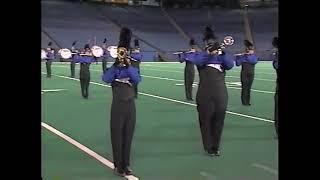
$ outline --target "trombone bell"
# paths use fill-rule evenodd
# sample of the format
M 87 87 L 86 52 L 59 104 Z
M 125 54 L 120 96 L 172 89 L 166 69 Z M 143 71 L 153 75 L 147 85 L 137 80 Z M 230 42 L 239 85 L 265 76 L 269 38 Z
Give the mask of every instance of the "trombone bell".
M 232 36 L 226 36 L 225 38 L 224 36 L 223 44 L 229 46 L 234 44 L 234 40 Z
M 117 46 L 109 46 L 107 49 L 109 52 L 112 58 L 117 58 L 118 57 L 117 52 L 117 48 L 118 50 Z
M 120 61 L 125 59 L 127 56 L 127 49 L 123 47 L 119 47 L 118 49 L 117 47 L 117 56 Z

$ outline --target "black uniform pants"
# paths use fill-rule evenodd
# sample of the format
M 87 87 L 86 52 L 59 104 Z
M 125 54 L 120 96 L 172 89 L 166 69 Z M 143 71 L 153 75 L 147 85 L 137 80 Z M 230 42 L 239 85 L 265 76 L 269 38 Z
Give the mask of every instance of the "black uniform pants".
M 75 76 L 75 69 L 76 63 L 73 61 L 71 61 L 70 66 L 71 74 L 71 78 L 74 78 Z
M 111 138 L 113 153 L 113 159 L 115 167 L 122 169 L 130 165 L 130 153 L 132 140 L 135 127 L 136 117 L 136 112 L 134 99 L 126 101 L 118 100 L 113 98 L 111 109 L 111 120 L 110 124 L 111 130 Z
M 278 137 L 280 135 L 278 134 L 279 132 L 278 127 L 279 129 L 279 123 L 278 108 L 278 90 L 276 90 L 274 97 L 275 104 L 274 111 L 275 129 Z
M 102 60 L 102 67 L 103 73 L 104 75 L 107 69 L 107 58 L 103 57 Z
M 205 99 L 202 99 L 200 102 L 197 97 L 197 108 L 198 114 L 201 133 L 202 137 L 203 145 L 205 150 L 211 150 L 215 151 L 219 150 L 220 142 L 223 129 L 225 116 L 227 107 L 228 99 L 227 90 L 225 93 L 218 95 L 218 94 L 213 97 Z
M 89 66 L 91 65 L 86 63 L 81 63 L 80 68 L 80 76 L 79 74 L 80 80 L 81 92 L 83 97 L 86 98 L 88 98 L 89 94 L 90 75 Z
M 46 63 L 47 77 L 50 78 L 51 76 L 51 67 L 52 61 L 48 60 L 47 59 Z
M 254 73 L 250 72 L 245 72 L 247 71 L 243 70 L 241 72 L 241 83 L 242 87 L 241 94 L 241 100 L 243 105 L 250 105 L 250 99 L 251 89 L 254 78 Z
M 193 85 L 195 73 L 194 64 L 193 64 L 190 62 L 186 61 L 185 69 L 184 74 L 185 91 L 186 99 L 188 100 L 192 100 L 192 95 Z

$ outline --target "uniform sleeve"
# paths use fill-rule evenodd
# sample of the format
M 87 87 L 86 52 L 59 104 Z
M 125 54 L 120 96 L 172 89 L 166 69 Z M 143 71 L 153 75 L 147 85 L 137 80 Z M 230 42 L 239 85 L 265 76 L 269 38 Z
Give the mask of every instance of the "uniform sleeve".
M 242 55 L 238 56 L 235 57 L 236 66 L 240 66 L 241 65 L 244 58 L 244 56 Z
M 222 65 L 225 70 L 229 70 L 233 68 L 234 66 L 234 58 L 232 56 L 228 56 L 225 54 L 223 55 L 219 55 L 218 58 L 221 59 Z
M 47 54 L 48 60 L 52 60 L 56 58 L 55 57 L 54 53 L 50 52 L 48 53 Z
M 88 56 L 87 58 L 89 59 L 87 59 L 89 63 L 96 62 L 97 60 L 97 58 L 93 56 Z
M 140 53 L 135 53 L 131 54 L 131 57 L 136 60 L 141 61 L 142 59 L 142 54 Z
M 187 60 L 195 64 L 200 66 L 206 64 L 206 62 L 210 61 L 209 60 L 209 56 L 207 54 L 203 53 L 188 53 L 190 54 L 186 54 L 186 56 L 185 60 Z
M 178 54 L 179 62 L 182 63 L 185 61 L 186 55 L 185 53 L 181 53 L 183 54 Z
M 115 72 L 116 70 L 114 66 L 112 66 L 112 67 L 108 69 L 105 73 L 105 74 L 102 75 L 102 81 L 104 81 L 106 83 L 112 83 L 114 81 L 116 72 Z
M 249 56 L 248 54 L 246 58 L 248 62 L 252 64 L 256 64 L 258 61 L 258 57 L 254 54 L 250 54 Z
M 75 63 L 79 63 L 80 61 L 81 56 L 77 54 L 75 54 L 72 59 Z
M 141 80 L 141 78 L 138 72 L 138 69 L 130 66 L 129 68 L 128 66 L 127 72 L 131 82 L 134 84 L 138 84 Z

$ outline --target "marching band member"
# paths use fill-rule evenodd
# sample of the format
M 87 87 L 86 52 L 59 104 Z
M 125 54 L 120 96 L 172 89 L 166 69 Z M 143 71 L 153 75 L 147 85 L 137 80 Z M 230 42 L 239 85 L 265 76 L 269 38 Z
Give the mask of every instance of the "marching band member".
M 88 99 L 89 93 L 90 75 L 90 64 L 94 61 L 95 61 L 94 57 L 89 46 L 89 44 L 86 44 L 83 51 L 79 54 L 80 55 L 76 54 L 74 60 L 76 63 L 80 63 L 80 74 L 79 72 L 80 81 L 81 91 L 83 98 Z
M 278 107 L 278 101 L 279 83 L 279 68 L 278 49 L 278 37 L 274 37 L 272 41 L 272 44 L 275 49 L 275 53 L 274 51 L 272 59 L 273 61 L 273 66 L 276 71 L 277 76 L 276 85 L 276 89 L 274 97 L 275 105 L 274 116 L 275 124 L 275 128 L 278 138 L 279 136 L 278 132 L 279 124 Z
M 102 66 L 103 74 L 106 72 L 107 68 L 108 53 L 107 46 L 107 38 L 105 38 L 103 42 L 103 43 L 102 47 L 104 52 L 102 58 Z
M 129 166 L 130 164 L 130 151 L 135 127 L 136 119 L 135 94 L 134 85 L 137 85 L 141 80 L 139 73 L 137 68 L 132 67 L 131 63 L 126 51 L 130 49 L 131 34 L 131 30 L 125 27 L 121 29 L 118 47 L 118 58 L 116 58 L 115 62 L 102 76 L 102 80 L 107 83 L 111 83 L 113 96 L 111 108 L 111 119 L 110 123 L 111 131 L 111 138 L 113 153 L 113 159 L 115 168 L 114 170 L 115 174 L 120 176 L 131 175 L 132 171 Z M 124 52 L 123 48 L 127 49 Z
M 212 26 L 206 26 L 205 30 L 203 34 L 203 41 L 205 46 L 207 46 L 209 44 L 215 44 L 213 43 L 217 42 L 217 37 L 211 27 Z M 201 67 L 198 65 L 196 65 L 198 71 L 198 73 Z
M 241 83 L 242 87 L 241 94 L 241 98 L 242 104 L 246 106 L 250 106 L 251 105 L 250 100 L 251 87 L 254 79 L 254 75 L 255 65 L 258 61 L 258 57 L 255 54 L 254 48 L 252 43 L 250 41 L 246 40 L 245 39 L 244 44 L 246 46 L 245 53 L 240 54 L 236 54 L 236 66 L 242 66 L 241 71 Z
M 131 52 L 131 61 L 132 67 L 138 68 L 137 69 L 140 76 L 140 65 L 142 58 L 142 53 L 140 52 L 139 41 L 140 40 L 136 39 L 134 41 L 135 46 L 133 50 Z M 137 84 L 134 85 L 135 93 L 135 98 L 139 97 L 138 96 L 138 88 Z
M 55 53 L 53 48 L 51 47 L 52 43 L 53 42 L 49 42 L 48 45 L 47 49 L 46 47 L 47 58 L 46 59 L 45 58 L 46 62 L 47 78 L 51 78 L 51 66 L 52 62 L 55 58 Z
M 192 95 L 193 85 L 195 74 L 194 64 L 189 60 L 185 59 L 184 79 L 185 89 L 185 93 L 187 101 L 193 101 Z M 191 39 L 189 44 L 191 48 L 189 52 L 187 53 L 191 54 L 196 52 L 195 44 L 194 39 Z M 179 57 L 181 58 L 180 54 Z M 183 62 L 181 61 L 180 61 L 181 63 Z
M 226 53 L 218 50 L 221 48 L 219 42 L 209 43 L 206 47 L 206 52 L 202 52 L 188 53 L 182 54 L 182 60 L 188 60 L 197 65 L 199 73 L 199 85 L 196 97 L 197 108 L 203 144 L 205 151 L 211 156 L 220 156 L 219 146 L 220 148 L 220 141 L 223 129 L 224 122 L 228 101 L 228 94 L 225 82 L 225 71 L 231 69 L 234 65 L 234 61 L 226 56 Z
M 75 76 L 75 68 L 76 64 L 75 61 L 74 57 L 75 59 L 75 54 L 77 53 L 78 53 L 77 49 L 75 47 L 76 42 L 75 40 L 72 44 L 71 51 L 73 53 L 75 53 L 73 54 L 72 55 L 70 64 L 71 76 L 69 77 L 74 78 Z

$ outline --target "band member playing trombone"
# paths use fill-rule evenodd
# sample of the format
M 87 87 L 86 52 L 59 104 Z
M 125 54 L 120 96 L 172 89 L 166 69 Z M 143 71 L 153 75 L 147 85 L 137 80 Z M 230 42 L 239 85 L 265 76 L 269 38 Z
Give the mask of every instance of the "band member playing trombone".
M 90 65 L 95 59 L 88 44 L 86 44 L 83 51 L 78 54 L 74 55 L 77 56 L 74 58 L 76 63 L 80 63 L 80 71 L 79 76 L 80 81 L 81 91 L 83 98 L 88 99 L 89 93 L 90 74 Z
M 102 66 L 103 74 L 106 72 L 107 68 L 108 53 L 107 46 L 107 38 L 105 38 L 103 42 L 102 48 L 104 53 L 103 52 L 102 61 Z
M 251 105 L 250 100 L 250 96 L 252 84 L 254 79 L 254 75 L 255 65 L 258 61 L 258 57 L 255 54 L 255 53 L 253 45 L 250 41 L 246 40 L 245 39 L 244 44 L 246 48 L 244 53 L 234 55 L 236 56 L 236 66 L 242 66 L 241 71 L 241 83 L 242 87 L 241 94 L 241 100 L 243 105 L 245 106 L 249 106 Z
M 272 44 L 275 49 L 275 50 L 272 55 L 273 55 L 272 59 L 273 63 L 273 66 L 276 71 L 277 76 L 276 85 L 276 89 L 274 97 L 275 105 L 274 113 L 275 127 L 276 132 L 278 137 L 279 137 L 279 129 L 278 131 L 279 126 L 279 122 L 278 107 L 278 101 L 279 83 L 279 69 L 278 48 L 278 37 L 274 37 L 272 41 Z
M 75 54 L 78 53 L 77 49 L 75 48 L 76 42 L 75 40 L 72 44 L 71 51 L 72 53 L 70 65 L 71 75 L 70 77 L 73 78 L 75 77 L 75 68 L 76 64 L 74 60 Z
M 185 89 L 185 93 L 187 101 L 193 101 L 193 94 L 192 96 L 193 85 L 195 74 L 194 64 L 188 59 L 181 60 L 180 58 L 180 62 L 185 61 L 184 78 Z M 196 52 L 196 49 L 194 39 L 191 39 L 189 44 L 191 49 L 189 50 L 191 51 L 187 52 L 189 55 L 189 57 L 192 57 L 192 54 Z M 181 58 L 180 54 L 179 57 Z
M 137 69 L 140 76 L 140 65 L 142 58 L 142 53 L 140 52 L 139 41 L 140 40 L 136 39 L 134 41 L 134 46 L 133 50 L 132 50 L 130 55 L 131 57 L 131 61 L 132 67 L 138 68 Z M 138 96 L 138 88 L 137 84 L 134 85 L 135 93 L 135 98 L 139 97 Z
M 45 57 L 46 62 L 47 78 L 51 78 L 51 66 L 52 62 L 55 58 L 55 52 L 53 48 L 51 47 L 52 43 L 53 42 L 49 42 L 48 45 L 48 47 L 46 49 L 46 59 Z
M 102 80 L 107 83 L 111 83 L 113 96 L 111 108 L 111 119 L 110 123 L 111 131 L 111 138 L 113 154 L 113 159 L 115 168 L 114 171 L 116 175 L 122 176 L 129 175 L 133 174 L 129 166 L 130 164 L 130 151 L 135 127 L 136 119 L 135 94 L 134 88 L 141 80 L 139 73 L 137 68 L 132 67 L 131 63 L 130 58 L 127 53 L 130 48 L 131 34 L 131 30 L 125 27 L 121 29 L 117 51 L 117 57 L 114 64 L 102 75 Z
M 228 94 L 225 82 L 225 71 L 233 68 L 234 64 L 234 60 L 227 57 L 224 51 L 220 51 L 221 48 L 219 42 L 209 43 L 206 47 L 206 52 L 198 52 L 190 54 L 188 53 L 182 55 L 182 60 L 188 60 L 192 62 L 198 66 L 199 76 L 200 78 L 199 85 L 196 97 L 197 108 L 203 144 L 204 148 L 208 155 L 213 156 L 220 156 L 219 146 L 220 148 L 220 141 L 223 129 L 224 122 L 228 101 Z

